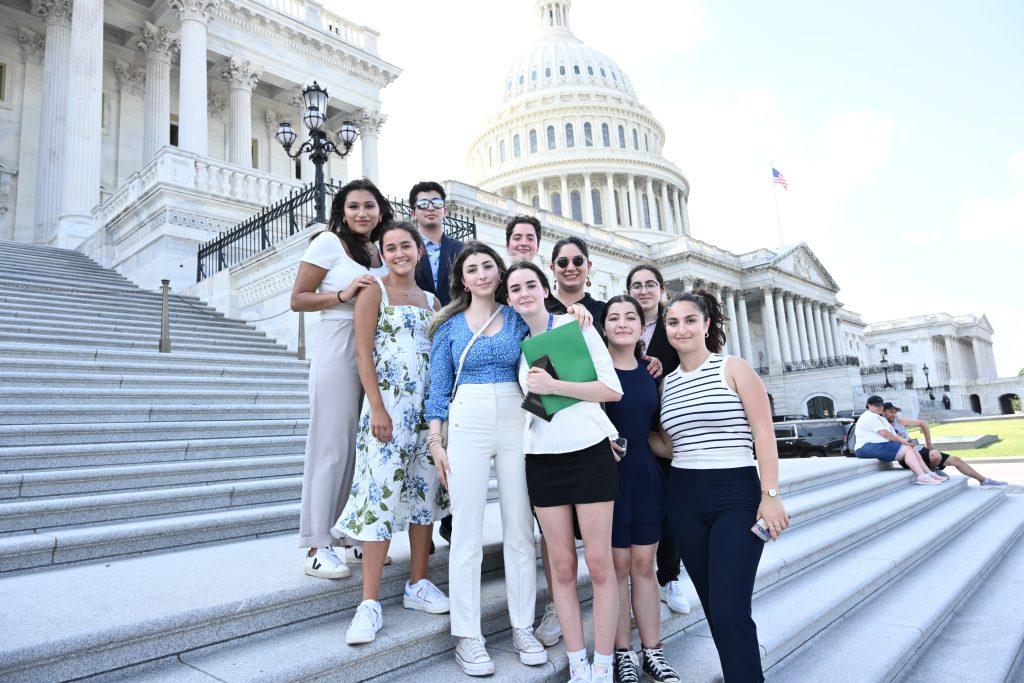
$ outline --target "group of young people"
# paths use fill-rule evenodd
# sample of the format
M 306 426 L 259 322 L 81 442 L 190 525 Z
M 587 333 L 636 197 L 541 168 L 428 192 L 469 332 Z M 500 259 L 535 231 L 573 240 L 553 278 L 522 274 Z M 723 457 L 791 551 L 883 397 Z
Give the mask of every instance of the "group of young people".
M 574 236 L 557 241 L 545 266 L 540 265 L 541 225 L 533 216 L 515 216 L 505 228 L 508 262 L 484 242 L 461 243 L 444 234 L 445 192 L 437 182 L 419 182 L 409 193 L 412 222 L 396 221 L 388 201 L 368 179 L 346 183 L 334 197 L 327 229 L 315 235 L 301 261 L 292 295 L 292 309 L 322 312 L 310 377 L 310 419 L 301 507 L 300 545 L 308 550 L 304 572 L 322 578 L 345 578 L 352 562 L 362 562 L 363 598 L 345 634 L 348 645 L 371 642 L 383 625 L 379 584 L 393 534 L 408 531 L 411 560 L 402 605 L 436 614 L 449 613 L 456 660 L 466 675 L 483 676 L 496 671 L 481 630 L 480 598 L 483 528 L 491 463 L 497 476 L 506 593 L 514 647 L 525 666 L 544 664 L 548 648 L 564 637 L 571 682 L 679 681 L 664 655 L 659 634 L 661 598 L 675 611 L 690 610 L 678 582 L 681 561 L 694 585 L 717 647 L 726 682 L 764 680 L 750 601 L 763 544 L 754 526 L 776 539 L 790 522 L 778 492 L 778 461 L 767 393 L 756 372 L 741 358 L 723 355 L 726 321 L 715 295 L 705 291 L 684 292 L 667 301 L 663 276 L 653 264 L 636 265 L 627 276 L 625 292 L 603 303 L 589 295 L 589 245 Z M 524 338 L 578 322 L 597 375 L 593 382 L 567 382 L 525 362 L 520 345 Z M 449 596 L 426 577 L 434 523 L 450 516 Z M 588 657 L 577 590 L 577 539 L 581 539 L 593 593 L 593 659 Z M 570 397 L 578 400 L 544 421 L 521 408 L 524 393 Z M 535 522 L 539 524 L 544 571 L 552 600 L 535 630 L 537 596 Z M 640 652 L 632 650 L 631 619 L 639 629 Z

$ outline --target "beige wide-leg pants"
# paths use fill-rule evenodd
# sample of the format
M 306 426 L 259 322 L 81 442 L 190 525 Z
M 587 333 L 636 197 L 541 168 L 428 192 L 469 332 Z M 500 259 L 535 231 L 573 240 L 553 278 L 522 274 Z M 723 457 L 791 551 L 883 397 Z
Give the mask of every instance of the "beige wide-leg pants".
M 521 407 L 522 394 L 517 383 L 460 384 L 450 409 L 448 430 L 449 490 L 453 523 L 449 561 L 449 583 L 451 630 L 453 636 L 470 637 L 481 635 L 480 600 L 482 553 L 482 525 L 487 497 L 490 463 L 493 456 L 497 478 L 503 534 L 503 551 L 507 597 L 511 626 L 528 628 L 534 622 L 536 599 L 536 569 L 534 527 L 527 489 L 523 448 L 524 412 Z
M 329 533 L 342 512 L 350 494 L 354 470 L 356 433 L 363 393 L 355 363 L 353 319 L 322 319 L 317 329 L 316 352 L 310 368 L 309 383 L 310 421 L 306 445 L 300 519 L 300 547 L 326 547 L 340 542 Z

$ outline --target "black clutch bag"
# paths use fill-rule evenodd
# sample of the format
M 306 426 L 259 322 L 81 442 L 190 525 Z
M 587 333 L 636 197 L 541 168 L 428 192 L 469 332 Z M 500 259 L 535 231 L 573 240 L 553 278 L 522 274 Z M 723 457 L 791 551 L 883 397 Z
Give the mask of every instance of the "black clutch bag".
M 532 393 L 528 393 L 521 404 L 522 408 L 528 412 L 548 422 L 551 422 L 553 416 L 548 414 L 545 409 L 539 395 Z M 544 370 L 555 379 L 559 379 L 549 357 L 545 355 L 540 357 L 533 363 L 531 367 L 536 367 Z

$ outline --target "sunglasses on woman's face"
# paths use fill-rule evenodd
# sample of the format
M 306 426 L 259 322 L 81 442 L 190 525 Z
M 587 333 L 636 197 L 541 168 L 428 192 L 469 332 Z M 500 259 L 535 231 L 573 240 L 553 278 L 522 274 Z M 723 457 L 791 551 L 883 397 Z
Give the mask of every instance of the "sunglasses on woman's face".
M 586 257 L 579 255 L 572 257 L 571 264 L 577 268 L 581 268 L 586 262 Z M 559 257 L 554 262 L 557 267 L 564 270 L 569 266 L 570 260 L 568 257 Z

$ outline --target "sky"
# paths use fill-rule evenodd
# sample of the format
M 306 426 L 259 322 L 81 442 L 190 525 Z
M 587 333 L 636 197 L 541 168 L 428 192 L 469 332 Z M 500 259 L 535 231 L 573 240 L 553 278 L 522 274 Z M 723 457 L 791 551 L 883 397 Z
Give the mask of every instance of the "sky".
M 639 99 L 667 129 L 664 155 L 681 169 L 692 185 L 689 204 L 692 236 L 736 252 L 775 247 L 782 243 L 806 242 L 840 286 L 838 300 L 870 322 L 934 312 L 986 314 L 995 332 L 993 339 L 999 376 L 1014 375 L 1024 367 L 1024 34 L 1024 4 L 1013 0 L 824 2 L 813 0 L 768 3 L 742 0 L 574 0 L 569 25 L 582 42 L 609 55 L 629 75 Z M 540 35 L 533 0 L 413 2 L 398 0 L 356 3 L 328 0 L 330 10 L 379 30 L 381 56 L 404 71 L 382 94 L 382 111 L 389 117 L 380 134 L 381 187 L 400 196 L 419 179 L 455 179 L 474 183 L 465 155 L 471 142 L 500 105 L 507 69 Z M 771 184 L 772 164 L 786 176 L 790 188 L 782 192 Z M 350 168 L 359 169 L 359 151 L 354 152 Z

